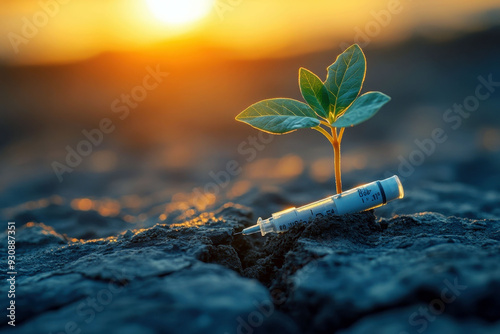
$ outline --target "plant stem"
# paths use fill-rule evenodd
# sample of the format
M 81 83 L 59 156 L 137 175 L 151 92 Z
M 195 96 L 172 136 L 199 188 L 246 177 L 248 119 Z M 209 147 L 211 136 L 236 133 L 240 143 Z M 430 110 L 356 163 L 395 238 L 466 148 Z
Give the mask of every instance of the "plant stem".
M 320 126 L 315 127 L 311 128 L 323 134 L 330 142 L 334 150 L 334 165 L 335 175 L 336 189 L 337 193 L 342 193 L 341 170 L 340 147 L 341 142 L 345 127 L 340 129 L 339 135 L 337 135 L 337 129 L 329 124 L 328 125 L 331 130 L 332 136 L 324 129 Z
M 331 127 L 329 123 L 323 120 L 320 120 L 320 123 L 326 126 Z
M 338 135 L 337 137 L 337 132 L 336 128 L 332 127 L 331 129 L 333 140 L 332 144 L 334 151 L 334 165 L 335 173 L 336 189 L 337 193 L 341 193 L 342 191 L 341 171 L 340 146 L 340 141 Z M 341 137 L 343 133 L 343 129 L 342 128 L 341 131 L 340 135 Z
M 341 143 L 343 136 L 343 135 L 345 128 L 341 128 L 339 134 L 338 139 L 339 143 Z
M 333 146 L 333 143 L 334 139 L 333 138 L 326 130 L 319 126 L 315 127 L 312 129 L 316 130 L 324 135 L 330 142 Z

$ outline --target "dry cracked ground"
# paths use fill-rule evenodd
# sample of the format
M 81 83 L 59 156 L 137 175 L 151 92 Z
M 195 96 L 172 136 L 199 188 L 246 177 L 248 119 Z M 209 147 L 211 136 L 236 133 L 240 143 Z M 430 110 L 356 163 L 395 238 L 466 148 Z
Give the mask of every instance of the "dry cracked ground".
M 107 237 L 71 238 L 44 224 L 35 222 L 25 225 L 17 230 L 18 268 L 16 303 L 17 315 L 15 329 L 2 323 L 2 333 L 277 333 L 500 333 L 500 219 L 459 218 L 430 212 L 402 215 L 391 218 L 377 218 L 373 212 L 326 217 L 276 236 L 233 236 L 234 232 L 256 222 L 252 210 L 239 204 L 227 203 L 212 211 L 197 213 L 187 220 L 181 215 L 148 228 L 123 231 Z M 44 208 L 22 213 L 34 217 L 54 216 L 63 211 L 61 205 L 52 204 Z M 498 194 L 493 193 L 483 201 L 497 202 Z M 95 224 L 114 226 L 114 221 L 101 221 Z M 418 208 L 418 194 L 414 194 L 414 206 Z M 72 217 L 69 208 L 66 218 Z

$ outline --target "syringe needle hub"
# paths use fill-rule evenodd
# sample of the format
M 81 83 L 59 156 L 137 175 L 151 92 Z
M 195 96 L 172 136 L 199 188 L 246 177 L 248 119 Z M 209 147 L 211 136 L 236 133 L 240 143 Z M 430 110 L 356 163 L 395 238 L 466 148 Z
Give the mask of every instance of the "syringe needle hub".
M 262 220 L 263 219 L 259 218 L 257 223 L 258 224 L 248 228 L 245 228 L 242 232 L 243 235 L 248 235 L 256 233 L 261 232 L 261 224 Z

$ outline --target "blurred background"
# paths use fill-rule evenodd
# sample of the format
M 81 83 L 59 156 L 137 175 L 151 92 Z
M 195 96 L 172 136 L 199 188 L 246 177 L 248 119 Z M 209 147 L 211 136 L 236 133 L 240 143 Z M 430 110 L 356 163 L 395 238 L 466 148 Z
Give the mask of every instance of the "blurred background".
M 393 98 L 371 121 L 345 131 L 342 158 L 344 189 L 399 173 L 412 202 L 384 209 L 382 215 L 429 210 L 478 218 L 498 217 L 496 206 L 476 208 L 468 201 L 475 196 L 485 196 L 499 190 L 500 150 L 500 63 L 500 3 L 496 0 L 461 1 L 401 0 L 313 1 L 257 0 L 127 0 L 2 0 L 0 8 L 0 219 L 21 223 L 41 221 L 72 237 L 85 238 L 110 235 L 131 226 L 146 227 L 160 221 L 173 222 L 231 200 L 251 207 L 263 217 L 287 205 L 300 205 L 334 192 L 332 148 L 316 131 L 304 130 L 273 138 L 233 119 L 248 106 L 265 98 L 288 97 L 302 100 L 297 82 L 299 67 L 306 67 L 325 79 L 327 68 L 347 46 L 357 42 L 367 54 L 367 77 L 362 92 L 380 90 Z M 468 195 L 460 201 L 461 208 L 439 206 L 431 195 L 417 192 L 423 186 L 438 192 L 444 188 Z M 432 138 L 436 128 L 447 139 L 437 143 Z

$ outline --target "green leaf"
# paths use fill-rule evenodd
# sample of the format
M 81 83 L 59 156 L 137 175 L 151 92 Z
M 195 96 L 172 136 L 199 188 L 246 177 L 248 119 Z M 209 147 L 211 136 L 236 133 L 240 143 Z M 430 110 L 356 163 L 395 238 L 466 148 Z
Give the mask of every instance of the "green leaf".
M 365 77 L 366 69 L 366 59 L 360 47 L 356 43 L 344 51 L 328 69 L 328 75 L 325 83 L 329 96 L 330 105 L 329 116 L 330 121 L 334 120 L 346 110 L 356 98 L 359 94 Z
M 299 72 L 299 84 L 301 91 L 302 95 L 305 100 L 316 113 L 318 115 L 327 119 L 329 111 L 329 104 L 328 92 L 322 81 L 313 73 L 305 68 L 301 68 Z
M 307 104 L 291 99 L 280 98 L 278 99 L 270 99 L 261 101 L 251 106 L 239 114 L 236 118 L 236 120 L 246 123 L 260 130 L 274 134 L 283 134 L 291 132 L 301 128 L 309 128 L 318 126 L 320 122 L 313 110 Z
M 390 97 L 380 92 L 369 92 L 364 94 L 357 98 L 354 102 L 337 121 L 332 124 L 335 127 L 339 128 L 353 126 L 361 123 L 367 120 L 373 116 L 378 112 L 381 107 L 391 100 Z

